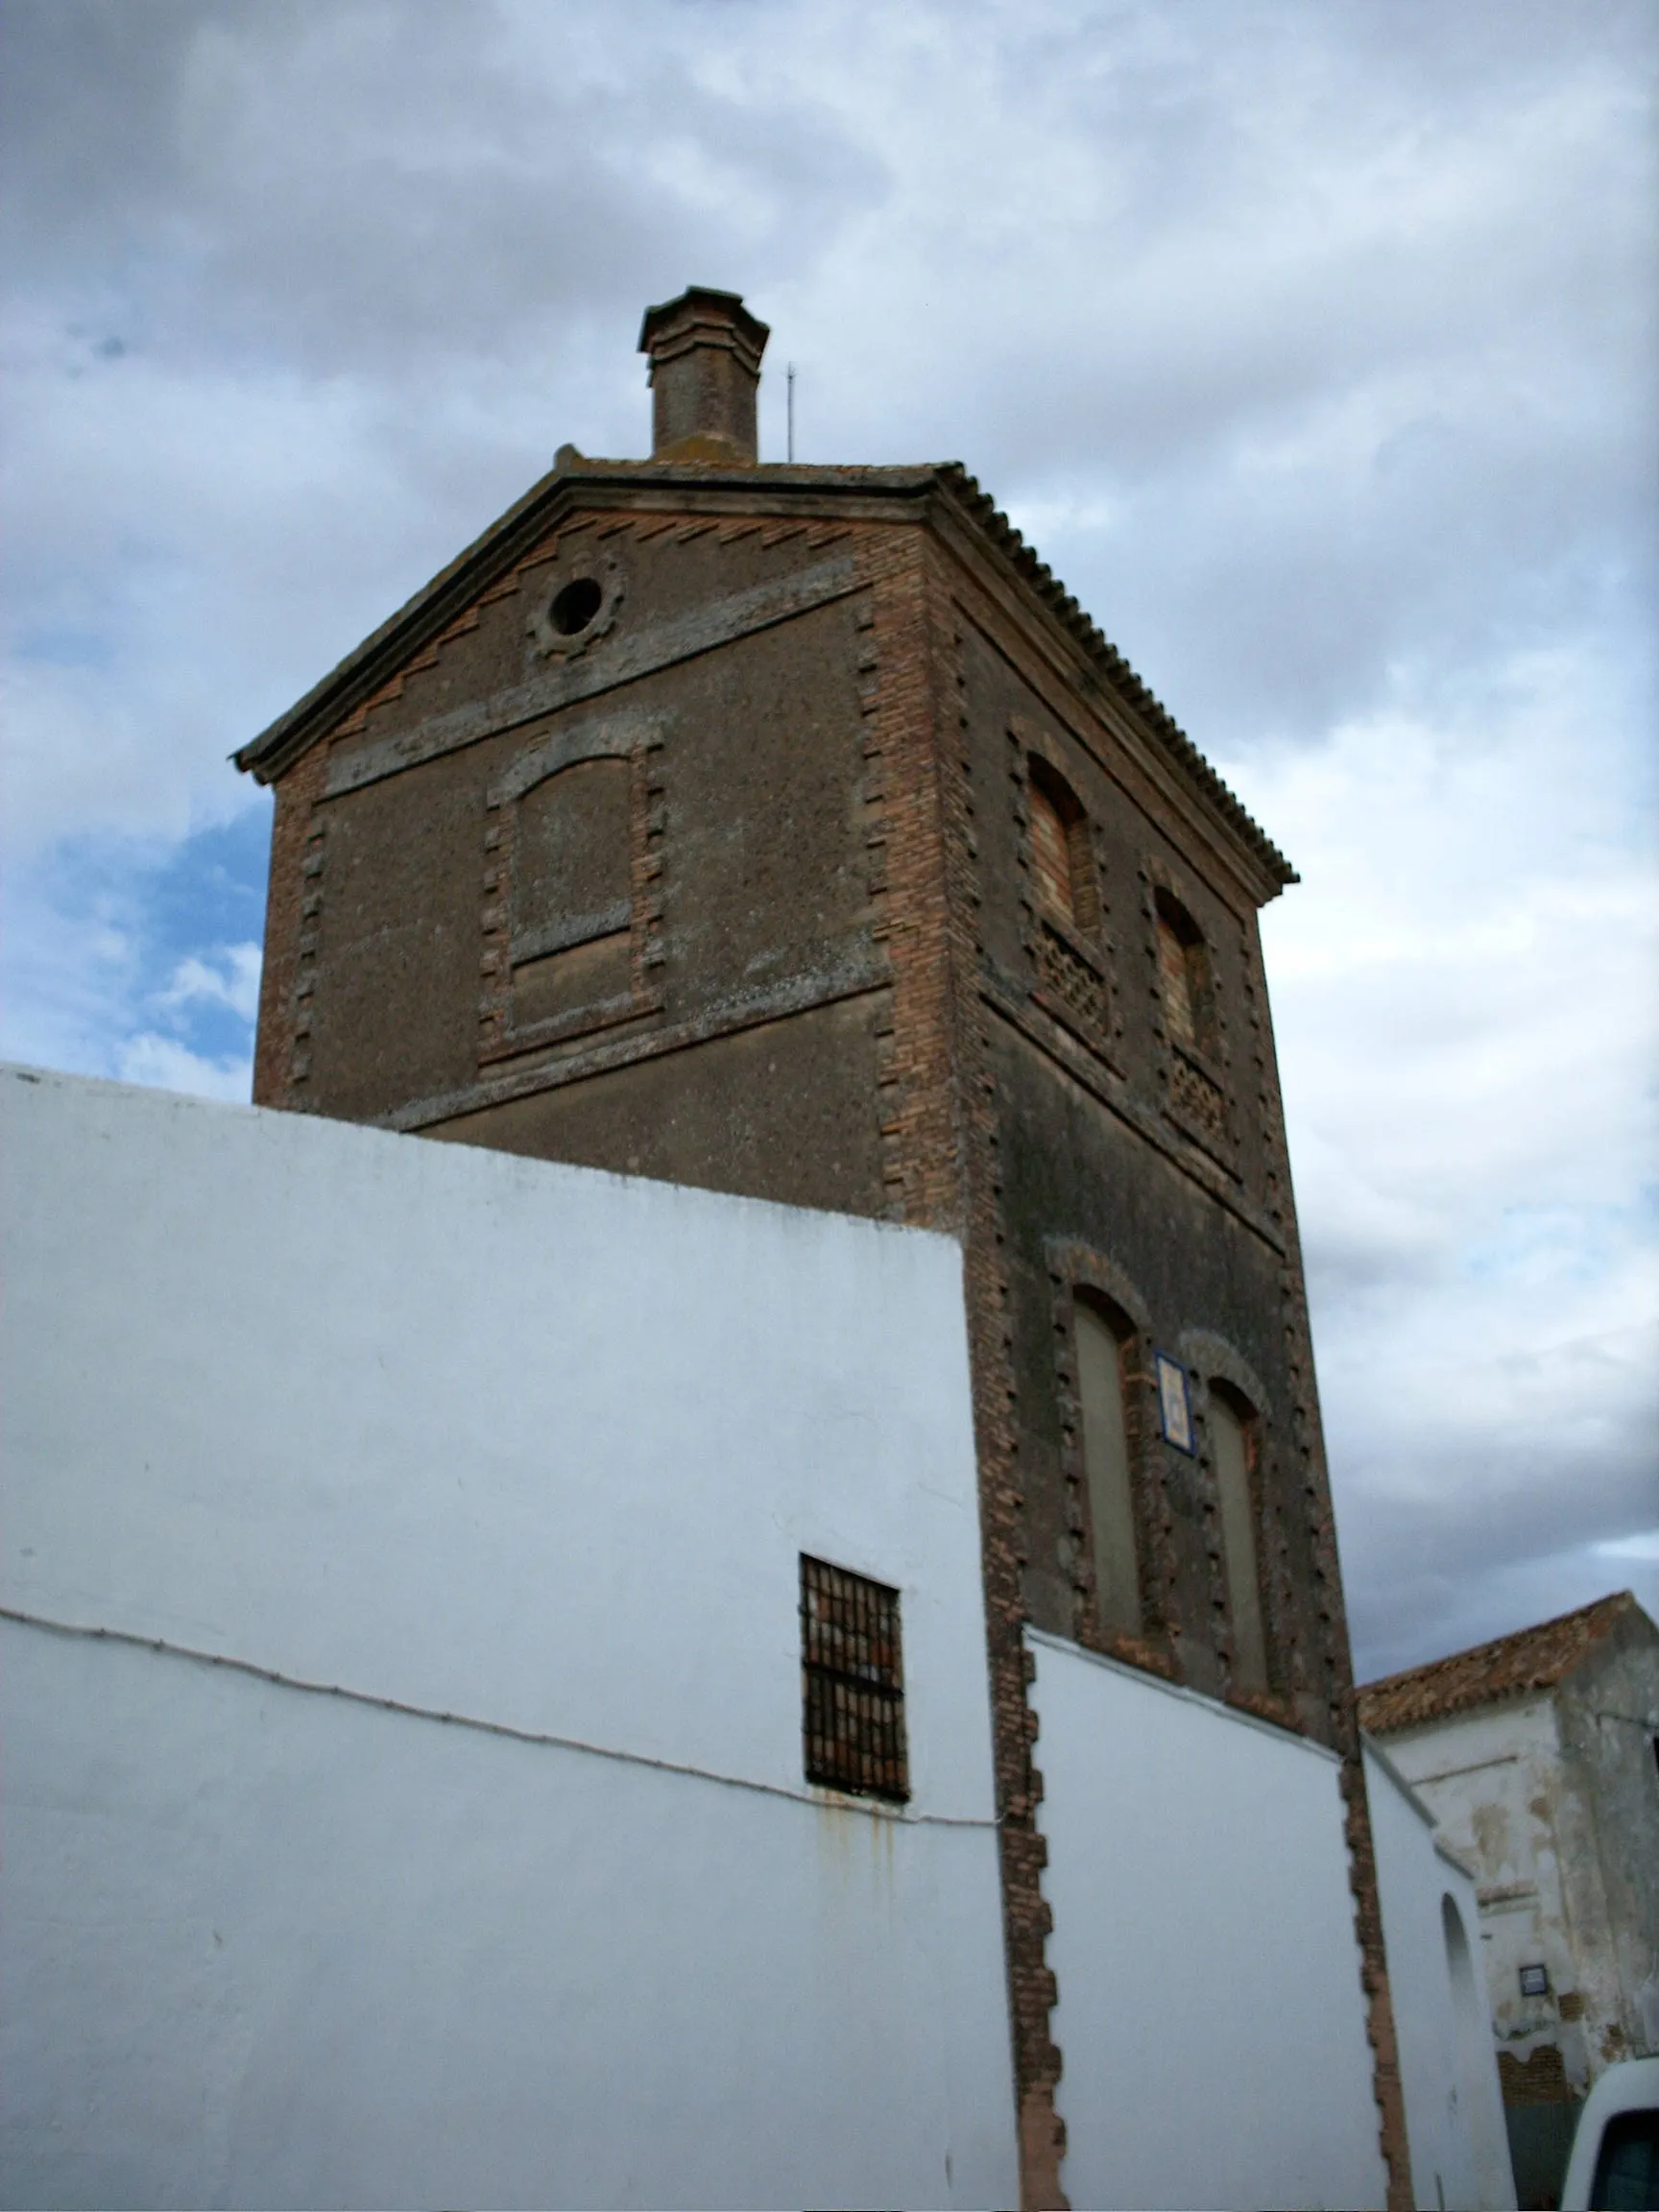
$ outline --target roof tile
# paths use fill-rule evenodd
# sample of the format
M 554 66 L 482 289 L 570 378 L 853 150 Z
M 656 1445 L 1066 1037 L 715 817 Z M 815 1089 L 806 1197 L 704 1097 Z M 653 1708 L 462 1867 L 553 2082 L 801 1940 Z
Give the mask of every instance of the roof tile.
M 1584 1607 L 1430 1664 L 1396 1673 L 1359 1688 L 1358 1697 L 1360 1724 L 1370 1734 L 1382 1736 L 1558 1684 L 1631 1610 L 1640 1610 L 1632 1593 L 1611 1594 Z

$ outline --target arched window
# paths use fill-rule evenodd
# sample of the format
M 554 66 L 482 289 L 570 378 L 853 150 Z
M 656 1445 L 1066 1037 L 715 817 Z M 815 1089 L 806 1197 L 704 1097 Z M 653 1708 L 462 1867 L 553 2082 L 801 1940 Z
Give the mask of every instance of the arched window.
M 514 1025 L 517 1029 L 604 1004 L 628 992 L 630 975 L 630 765 L 624 758 L 603 757 L 578 761 L 543 778 L 519 796 L 514 827 L 511 949 Z
M 1208 957 L 1202 934 L 1183 906 L 1167 892 L 1160 888 L 1155 896 L 1158 963 L 1166 1024 L 1172 1042 L 1191 1049 L 1208 1052 L 1214 1050 L 1213 1022 Z
M 1028 764 L 1030 843 L 1033 881 L 1039 909 L 1078 931 L 1093 932 L 1100 920 L 1087 819 L 1077 799 L 1061 778 L 1041 758 L 1033 756 Z
M 1233 1677 L 1238 1687 L 1262 1692 L 1270 1687 L 1261 1582 L 1255 1476 L 1258 1445 L 1257 1424 L 1247 1407 L 1214 1382 L 1209 1394 L 1209 1427 L 1218 1501 L 1233 1647 Z
M 1079 1294 L 1073 1309 L 1078 1392 L 1081 1407 L 1083 1455 L 1095 1579 L 1097 1625 L 1105 1632 L 1140 1636 L 1143 1631 L 1139 1551 L 1124 1379 L 1124 1355 L 1130 1334 L 1104 1306 Z

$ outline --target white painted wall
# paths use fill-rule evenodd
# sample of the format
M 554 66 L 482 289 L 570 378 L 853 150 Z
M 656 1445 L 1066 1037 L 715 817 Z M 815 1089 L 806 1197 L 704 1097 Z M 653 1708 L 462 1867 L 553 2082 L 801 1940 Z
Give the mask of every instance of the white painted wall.
M 1062 2180 L 1074 2206 L 1382 2205 L 1385 2190 L 1335 1758 L 1297 1738 L 1032 1631 L 1047 1865 L 1043 1886 L 1055 1918 L 1047 1954 L 1059 1986 L 1052 2027 L 1065 2062 L 1057 2102 L 1069 2134 Z
M 9 1070 L 0 1073 L 4 1172 L 5 1608 L 1 1756 L 4 1760 L 0 2187 L 8 2203 L 992 2204 L 1018 2195 L 959 1251 L 945 1238 L 342 1125 Z M 914 1799 L 903 1819 L 828 1804 L 802 1784 L 797 1560 L 803 1549 L 902 1586 Z M 189 1648 L 263 1673 L 36 1624 L 44 1621 Z M 573 1738 L 631 1756 L 613 1760 L 500 1731 Z M 312 1695 L 269 1676 L 344 1687 L 352 1696 Z
M 1367 1745 L 1365 1770 L 1416 2205 L 1426 2212 L 1460 2207 L 1514 2208 L 1516 2199 L 1486 2002 L 1478 1897 L 1474 1880 L 1436 1841 L 1432 1815 L 1406 1785 L 1385 1755 Z M 1458 1970 L 1456 1938 L 1447 1925 L 1454 1913 L 1466 1965 Z
M 1592 2057 L 1580 2024 L 1558 2019 L 1558 1993 L 1579 1990 L 1581 1979 L 1554 1815 L 1560 1792 L 1560 1744 L 1551 1699 L 1541 1695 L 1450 1718 L 1432 1726 L 1388 1736 L 1385 1753 L 1429 1808 L 1450 1845 L 1475 1867 L 1482 1894 L 1481 1937 L 1493 2031 L 1500 2046 L 1524 2061 L 1543 2043 L 1560 2044 L 1569 2082 L 1582 2096 L 1592 2073 Z M 1543 1962 L 1549 1970 L 1551 1995 L 1538 1999 L 1521 1994 L 1520 1967 Z

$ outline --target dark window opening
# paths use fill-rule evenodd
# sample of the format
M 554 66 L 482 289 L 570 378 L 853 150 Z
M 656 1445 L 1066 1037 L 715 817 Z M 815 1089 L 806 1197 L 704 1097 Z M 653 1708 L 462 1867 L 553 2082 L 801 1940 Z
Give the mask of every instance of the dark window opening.
M 909 1797 L 899 1591 L 802 1554 L 800 1600 L 803 1666 L 805 1768 L 807 1781 L 845 1791 L 902 1802 Z
M 564 637 L 576 637 L 591 623 L 601 608 L 604 593 L 598 581 L 590 577 L 580 577 L 566 584 L 553 599 L 548 615 L 555 630 Z
M 1155 899 L 1159 976 L 1166 1027 L 1172 1041 L 1190 1050 L 1214 1051 L 1214 1027 L 1207 951 L 1201 932 L 1178 902 L 1161 889 Z
M 1078 931 L 1093 932 L 1099 923 L 1099 903 L 1094 881 L 1087 818 L 1072 791 L 1042 759 L 1032 758 L 1029 763 L 1029 830 L 1033 881 L 1039 907 Z

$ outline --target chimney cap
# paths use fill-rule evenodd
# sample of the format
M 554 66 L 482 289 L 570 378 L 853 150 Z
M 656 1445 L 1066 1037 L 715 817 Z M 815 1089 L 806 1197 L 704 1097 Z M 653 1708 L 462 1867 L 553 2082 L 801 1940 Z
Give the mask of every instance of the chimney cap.
M 746 308 L 740 295 L 716 288 L 690 285 L 677 298 L 645 309 L 637 348 L 655 361 L 667 359 L 698 343 L 729 344 L 741 356 L 752 374 L 758 375 L 760 359 L 771 331 Z

